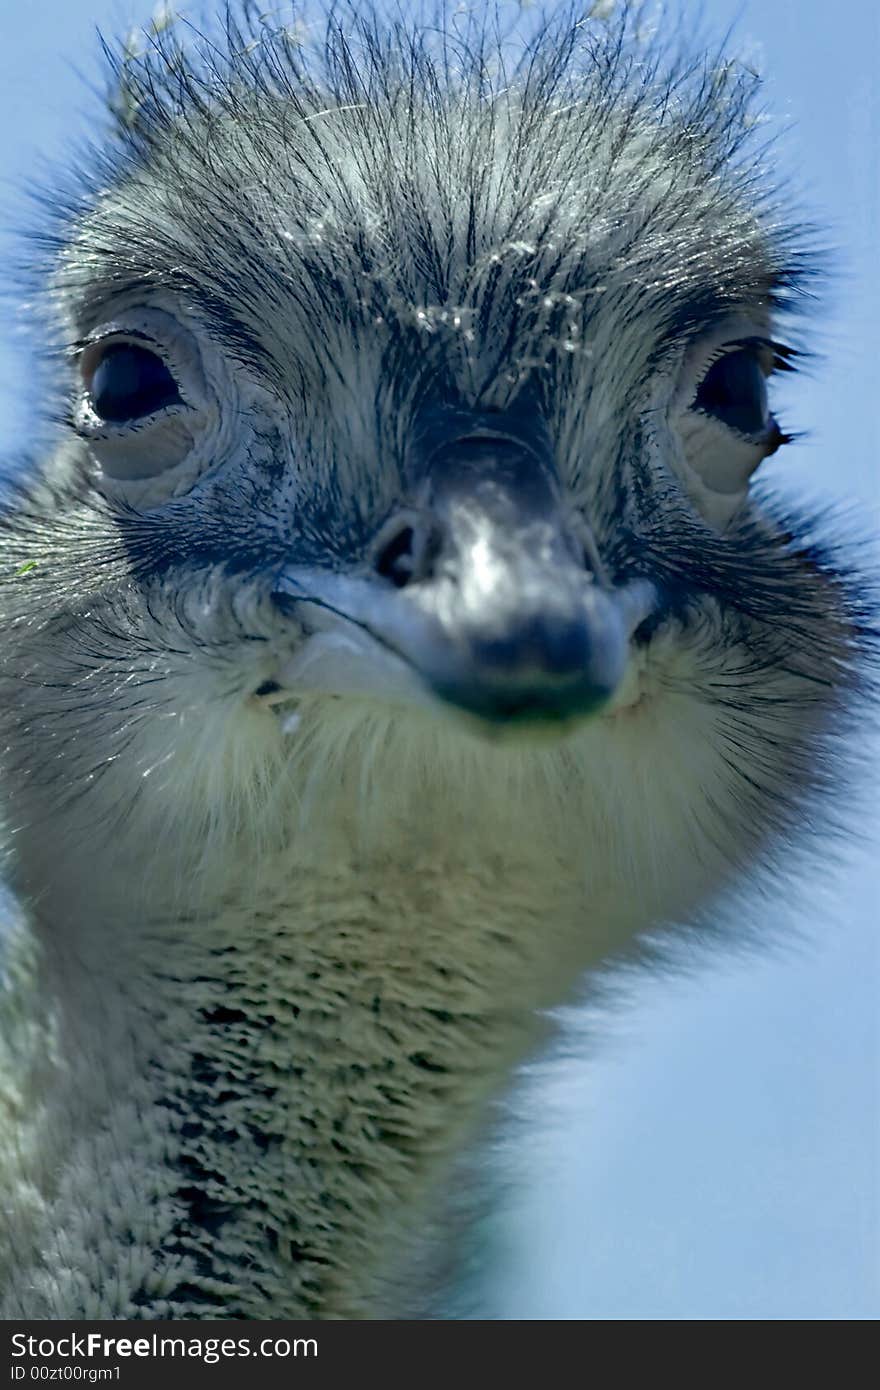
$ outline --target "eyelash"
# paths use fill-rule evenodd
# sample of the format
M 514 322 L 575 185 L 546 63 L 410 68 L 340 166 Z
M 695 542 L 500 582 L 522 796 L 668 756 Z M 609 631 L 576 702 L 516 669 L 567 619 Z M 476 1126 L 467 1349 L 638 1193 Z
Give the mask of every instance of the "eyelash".
M 779 341 L 754 335 L 742 338 L 730 340 L 718 345 L 701 367 L 697 380 L 701 381 L 715 363 L 729 353 L 738 349 L 749 348 L 763 351 L 770 355 L 770 369 L 767 376 L 780 372 L 795 373 L 798 369 L 794 360 L 802 356 L 798 350 Z

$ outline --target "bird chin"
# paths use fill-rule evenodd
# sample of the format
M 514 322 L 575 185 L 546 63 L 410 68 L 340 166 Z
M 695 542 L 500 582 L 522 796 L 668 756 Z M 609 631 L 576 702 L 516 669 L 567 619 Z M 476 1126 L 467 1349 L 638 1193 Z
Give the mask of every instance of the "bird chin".
M 437 721 L 459 729 L 463 734 L 491 744 L 542 745 L 556 743 L 580 730 L 584 724 L 631 706 L 630 680 L 625 678 L 619 690 L 597 702 L 589 709 L 564 714 L 512 706 L 510 718 L 484 717 L 443 698 L 404 660 L 359 632 L 321 631 L 304 640 L 294 657 L 279 668 L 268 694 L 254 697 L 258 704 L 273 711 L 283 735 L 294 736 L 302 726 L 304 708 L 313 713 L 326 701 L 362 705 L 365 712 L 380 707 L 386 715 L 394 711 L 435 725 Z

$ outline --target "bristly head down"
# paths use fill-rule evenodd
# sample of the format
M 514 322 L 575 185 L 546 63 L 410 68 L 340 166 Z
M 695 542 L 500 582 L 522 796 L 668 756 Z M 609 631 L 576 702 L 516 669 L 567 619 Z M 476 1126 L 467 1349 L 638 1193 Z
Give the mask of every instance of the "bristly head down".
M 4 650 L 1 659 L 4 797 L 22 887 L 39 885 L 47 867 L 103 845 L 120 866 L 178 862 L 188 884 L 260 856 L 306 864 L 353 846 L 360 855 L 532 858 L 606 896 L 639 896 L 645 924 L 689 908 L 760 850 L 782 842 L 833 763 L 827 752 L 858 684 L 864 625 L 857 588 L 803 520 L 784 517 L 753 478 L 789 437 L 772 412 L 773 376 L 796 365 L 785 335 L 811 269 L 776 200 L 753 117 L 754 80 L 728 58 L 681 62 L 629 26 L 564 16 L 510 26 L 451 9 L 391 24 L 344 3 L 313 24 L 307 12 L 269 20 L 248 4 L 216 43 L 178 20 L 113 60 L 114 129 L 55 221 L 46 311 L 57 332 L 64 399 L 54 455 L 20 467 L 2 524 Z

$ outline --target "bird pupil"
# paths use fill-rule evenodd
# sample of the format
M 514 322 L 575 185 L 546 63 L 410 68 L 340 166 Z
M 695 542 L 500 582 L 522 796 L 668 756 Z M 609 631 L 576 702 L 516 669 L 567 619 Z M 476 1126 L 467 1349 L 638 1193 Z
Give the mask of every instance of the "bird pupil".
M 746 348 L 727 354 L 714 363 L 700 384 L 694 404 L 696 408 L 712 415 L 728 426 L 746 434 L 764 433 L 768 425 L 769 414 L 765 374 L 755 354 Z
M 180 397 L 174 378 L 161 358 L 153 352 L 137 345 L 126 343 L 109 346 L 92 375 L 89 391 L 92 407 L 97 415 L 109 422 L 125 422 L 145 417 L 165 406 L 178 402 Z

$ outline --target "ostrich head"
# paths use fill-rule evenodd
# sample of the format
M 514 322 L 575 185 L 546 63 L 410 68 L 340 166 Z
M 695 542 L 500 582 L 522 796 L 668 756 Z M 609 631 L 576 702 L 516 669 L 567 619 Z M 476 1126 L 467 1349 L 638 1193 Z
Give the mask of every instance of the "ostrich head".
M 409 951 L 433 1024 L 450 1018 L 449 988 L 469 1029 L 487 994 L 500 1016 L 560 997 L 584 965 L 692 906 L 787 833 L 826 772 L 825 745 L 855 682 L 858 616 L 848 582 L 800 523 L 781 516 L 753 479 L 788 438 L 772 412 L 773 377 L 794 365 L 779 322 L 797 303 L 803 258 L 749 146 L 748 83 L 732 64 L 678 65 L 632 48 L 626 33 L 561 19 L 516 45 L 508 35 L 493 46 L 476 19 L 396 29 L 337 7 L 322 36 L 231 25 L 226 52 L 161 35 L 116 65 L 118 131 L 54 237 L 49 311 L 60 328 L 66 408 L 56 452 L 20 470 L 4 525 L 3 790 L 16 882 L 62 939 L 69 919 L 114 916 L 94 959 L 133 950 L 124 922 L 258 895 L 260 876 L 286 874 L 332 897 L 339 868 L 382 898 L 365 947 L 341 935 L 339 968 L 361 973 L 377 1000 Z M 472 884 L 483 915 L 448 912 L 441 930 L 420 934 L 449 884 Z
M 641 851 L 655 880 L 670 881 L 682 859 L 716 876 L 784 822 L 816 768 L 812 740 L 847 680 L 849 621 L 838 576 L 749 491 L 755 470 L 787 440 L 768 403 L 773 375 L 793 365 L 774 323 L 796 296 L 801 258 L 743 145 L 748 87 L 732 65 L 694 73 L 643 69 L 616 36 L 560 22 L 513 56 L 501 46 L 492 67 L 477 25 L 432 45 L 427 31 L 391 35 L 355 16 L 331 21 L 321 53 L 293 32 L 231 31 L 227 60 L 188 54 L 168 41 L 119 65 L 119 138 L 60 229 L 51 284 L 73 392 L 63 441 L 49 467 L 26 470 L 20 486 L 39 495 L 6 518 L 15 625 L 4 666 L 16 679 L 11 792 L 29 802 L 51 790 L 53 813 L 116 836 L 121 811 L 193 843 L 235 832 L 290 833 L 292 792 L 300 831 L 345 803 L 363 819 L 451 820 L 489 835 L 516 812 L 527 835 L 597 836 L 620 868 Z

